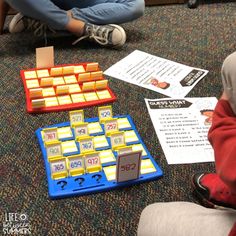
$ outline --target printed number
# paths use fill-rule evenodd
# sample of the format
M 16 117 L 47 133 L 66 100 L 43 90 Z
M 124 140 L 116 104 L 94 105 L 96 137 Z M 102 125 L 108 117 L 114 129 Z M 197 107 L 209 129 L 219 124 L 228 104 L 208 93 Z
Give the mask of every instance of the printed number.
M 85 149 L 91 149 L 92 147 L 92 143 L 90 142 L 86 142 L 88 143 L 82 143 L 82 148 Z
M 81 116 L 72 116 L 72 122 L 80 122 L 82 120 Z
M 122 143 L 122 138 L 118 137 L 120 138 L 116 138 L 115 137 L 114 142 L 116 145 Z
M 87 160 L 88 164 L 93 165 L 97 164 L 98 162 L 98 158 L 96 157 L 94 158 L 90 158 Z
M 121 171 L 127 171 L 134 170 L 136 166 L 136 164 L 134 163 L 130 164 L 128 164 L 121 166 Z
M 82 166 L 82 162 L 80 161 L 72 161 L 70 164 L 71 169 L 75 168 L 80 167 Z
M 109 124 L 107 124 L 107 130 L 111 130 L 116 129 L 116 124 L 115 123 L 111 124 L 113 123 Z
M 55 164 L 54 167 L 55 172 L 56 171 L 60 171 L 64 169 L 64 165 L 62 163 L 60 164 Z
M 48 133 L 46 134 L 47 138 L 48 139 L 54 139 L 56 137 L 55 133 Z
M 49 149 L 49 152 L 53 154 L 55 154 L 59 152 L 59 147 L 53 147 Z
M 77 133 L 81 135 L 82 134 L 86 134 L 86 130 L 83 128 L 81 129 L 77 129 Z
M 102 113 L 101 111 L 101 116 L 104 117 L 110 117 L 111 114 L 110 111 L 103 111 Z

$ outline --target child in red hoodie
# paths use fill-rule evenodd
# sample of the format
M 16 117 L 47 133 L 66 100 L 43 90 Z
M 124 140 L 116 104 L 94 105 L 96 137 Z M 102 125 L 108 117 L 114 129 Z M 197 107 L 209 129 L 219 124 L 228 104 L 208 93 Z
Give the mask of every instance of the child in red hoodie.
M 197 235 L 206 236 L 210 235 L 219 236 L 223 235 L 236 236 L 236 52 L 227 57 L 224 62 L 222 68 L 222 79 L 224 91 L 215 108 L 212 120 L 212 125 L 209 131 L 208 136 L 210 142 L 214 150 L 216 173 L 199 173 L 192 176 L 192 184 L 194 191 L 203 204 L 206 208 L 193 203 L 181 202 L 159 203 L 151 204 L 144 209 L 141 215 L 138 228 L 138 236 L 155 235 L 175 236 L 190 235 Z M 217 209 L 207 209 L 209 208 L 219 208 Z

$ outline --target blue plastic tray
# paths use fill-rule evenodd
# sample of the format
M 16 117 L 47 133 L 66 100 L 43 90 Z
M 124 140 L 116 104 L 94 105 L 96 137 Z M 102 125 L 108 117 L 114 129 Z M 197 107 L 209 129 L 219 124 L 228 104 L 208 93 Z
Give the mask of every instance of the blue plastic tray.
M 63 198 L 67 197 L 85 195 L 104 191 L 108 191 L 116 188 L 125 187 L 140 183 L 157 179 L 162 176 L 163 176 L 163 172 L 150 154 L 137 131 L 137 130 L 130 116 L 128 115 L 121 116 L 114 116 L 114 118 L 127 118 L 131 126 L 130 128 L 119 129 L 121 130 L 119 131 L 134 130 L 139 141 L 127 143 L 127 146 L 135 144 L 142 144 L 147 154 L 146 156 L 142 157 L 142 159 L 150 159 L 156 170 L 155 172 L 140 175 L 139 179 L 122 182 L 118 183 L 115 181 L 108 181 L 105 174 L 103 170 L 99 172 L 95 173 L 85 173 L 87 174 L 72 177 L 68 177 L 56 180 L 52 179 L 51 176 L 50 164 L 49 164 L 44 143 L 42 138 L 41 131 L 46 128 L 59 127 L 57 128 L 70 126 L 70 122 L 66 122 L 49 126 L 42 128 L 37 129 L 35 133 L 39 142 L 40 146 L 43 156 L 47 175 L 49 196 L 53 199 L 58 198 Z M 97 122 L 99 121 L 98 117 L 92 118 L 85 119 L 85 122 Z M 106 136 L 109 146 L 109 147 L 103 149 L 99 148 L 95 151 L 99 151 L 107 149 L 111 149 L 110 138 Z M 116 165 L 116 162 L 103 163 L 101 167 Z M 105 135 L 103 123 L 101 125 L 104 132 L 97 133 L 90 136 Z M 78 152 L 75 152 L 64 155 L 65 156 L 71 155 L 80 154 L 79 149 L 79 145 L 77 145 L 78 149 Z M 73 138 L 67 138 L 60 141 L 74 140 L 74 133 L 72 128 Z M 113 151 L 114 156 L 117 157 L 117 153 Z

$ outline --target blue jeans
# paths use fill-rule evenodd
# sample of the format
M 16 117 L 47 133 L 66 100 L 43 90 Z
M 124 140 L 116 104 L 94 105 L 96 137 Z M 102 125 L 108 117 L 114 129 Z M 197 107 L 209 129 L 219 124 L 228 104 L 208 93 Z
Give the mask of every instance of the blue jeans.
M 107 24 L 120 24 L 134 20 L 138 18 L 143 15 L 145 5 L 143 0 L 6 0 L 12 7 L 20 12 L 24 15 L 41 21 L 45 23 L 55 30 L 64 30 L 69 20 L 66 12 L 71 9 L 73 18 L 80 20 L 84 22 L 88 22 L 94 24 L 102 25 Z

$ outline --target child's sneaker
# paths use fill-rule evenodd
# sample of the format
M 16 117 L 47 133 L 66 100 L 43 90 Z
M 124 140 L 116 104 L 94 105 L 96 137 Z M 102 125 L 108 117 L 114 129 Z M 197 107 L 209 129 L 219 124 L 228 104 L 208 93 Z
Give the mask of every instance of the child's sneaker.
M 236 209 L 236 194 L 231 192 L 227 185 L 224 184 L 217 174 L 212 174 L 214 173 L 209 174 L 199 173 L 201 174 L 197 174 L 193 175 L 192 180 L 192 184 L 194 191 L 194 192 L 204 206 L 211 208 L 219 208 L 223 207 Z
M 19 33 L 26 30 L 32 30 L 36 36 L 40 36 L 43 35 L 47 28 L 47 26 L 41 22 L 37 20 L 27 17 L 20 13 L 17 13 L 12 19 L 9 25 L 9 32 L 12 33 Z
M 83 36 L 82 36 L 73 43 L 73 45 L 86 38 L 91 39 L 99 44 L 103 46 L 118 47 L 119 47 L 123 46 L 126 40 L 126 34 L 123 28 L 120 26 L 112 24 L 106 25 L 95 25 L 88 23 L 85 24 L 84 32 Z

